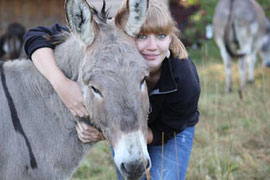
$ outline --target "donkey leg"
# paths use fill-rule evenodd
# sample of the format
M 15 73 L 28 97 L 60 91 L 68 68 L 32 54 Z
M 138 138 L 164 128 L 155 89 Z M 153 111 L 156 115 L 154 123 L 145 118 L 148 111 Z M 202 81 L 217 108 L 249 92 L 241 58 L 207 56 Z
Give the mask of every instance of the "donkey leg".
M 231 58 L 229 54 L 227 52 L 224 46 L 219 48 L 221 49 L 220 50 L 224 65 L 225 75 L 225 82 L 226 86 L 225 87 L 225 91 L 228 93 L 232 91 L 232 79 L 231 81 L 232 73 L 232 69 L 231 71 L 232 67 L 231 67 L 232 65 Z
M 246 57 L 247 58 L 248 74 L 248 83 L 252 84 L 254 81 L 254 68 L 256 60 L 256 53 L 255 55 L 254 53 Z
M 246 56 L 244 57 L 239 59 L 238 64 L 239 77 L 240 81 L 240 89 L 243 90 L 244 90 L 246 82 L 246 76 L 245 78 L 246 72 Z

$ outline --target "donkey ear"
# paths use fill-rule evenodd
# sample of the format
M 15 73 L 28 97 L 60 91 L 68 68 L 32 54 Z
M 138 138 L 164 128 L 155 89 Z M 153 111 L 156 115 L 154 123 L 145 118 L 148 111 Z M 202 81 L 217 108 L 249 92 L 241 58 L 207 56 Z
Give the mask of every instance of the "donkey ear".
M 116 16 L 115 21 L 116 25 L 120 25 L 125 31 L 125 32 L 131 36 L 135 37 L 140 31 L 141 27 L 144 23 L 146 19 L 148 7 L 149 5 L 149 0 L 126 0 L 122 5 L 122 7 L 118 12 Z
M 66 0 L 65 4 L 66 16 L 67 22 L 71 30 L 86 46 L 90 45 L 93 41 L 95 37 L 95 34 L 97 30 L 97 25 L 93 19 L 92 12 L 91 14 L 91 9 L 86 0 Z

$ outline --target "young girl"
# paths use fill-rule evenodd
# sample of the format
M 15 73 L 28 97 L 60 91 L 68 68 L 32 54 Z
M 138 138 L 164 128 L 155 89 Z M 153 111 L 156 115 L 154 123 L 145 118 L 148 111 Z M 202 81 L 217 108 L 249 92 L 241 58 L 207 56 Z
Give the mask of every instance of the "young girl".
M 198 102 L 200 94 L 200 87 L 199 80 L 196 68 L 193 63 L 188 57 L 187 52 L 184 46 L 178 38 L 179 32 L 166 4 L 161 1 L 155 0 L 151 0 L 146 21 L 135 41 L 139 51 L 147 62 L 150 70 L 150 75 L 146 78 L 147 83 L 151 108 L 150 109 L 148 124 L 149 128 L 148 139 L 148 149 L 152 163 L 152 167 L 150 171 L 151 179 L 156 180 L 160 179 L 171 180 L 181 180 L 185 179 L 194 137 L 194 126 L 198 123 L 199 117 L 198 106 Z M 53 47 L 42 35 L 50 35 L 59 33 L 63 30 L 68 31 L 67 28 L 59 25 L 55 25 L 50 28 L 40 27 L 30 30 L 25 37 L 25 51 L 30 56 L 34 63 L 44 76 L 50 81 L 62 100 L 75 116 L 83 117 L 88 115 L 86 110 L 82 102 L 82 95 L 79 86 L 74 82 L 66 78 L 56 65 L 53 54 Z M 97 130 L 85 124 L 81 123 L 76 127 L 79 137 L 84 143 L 102 140 L 102 134 Z M 120 173 L 117 172 L 119 180 L 121 178 Z

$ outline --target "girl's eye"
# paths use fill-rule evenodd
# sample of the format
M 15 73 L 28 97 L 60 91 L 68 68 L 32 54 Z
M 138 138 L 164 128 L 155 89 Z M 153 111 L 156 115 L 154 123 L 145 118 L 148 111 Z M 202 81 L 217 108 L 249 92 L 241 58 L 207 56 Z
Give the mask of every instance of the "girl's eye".
M 161 40 L 165 38 L 166 38 L 167 35 L 165 34 L 159 34 L 157 35 L 158 39 L 162 39 Z
M 148 37 L 145 35 L 141 34 L 140 36 L 139 34 L 137 38 L 140 39 L 146 39 Z

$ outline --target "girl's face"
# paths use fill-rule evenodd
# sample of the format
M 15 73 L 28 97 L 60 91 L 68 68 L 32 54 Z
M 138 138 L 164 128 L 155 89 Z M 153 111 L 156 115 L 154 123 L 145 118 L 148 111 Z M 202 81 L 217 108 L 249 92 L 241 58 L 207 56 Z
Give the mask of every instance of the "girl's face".
M 171 41 L 171 37 L 170 35 L 162 34 L 163 33 L 157 34 L 152 34 L 154 33 L 145 35 L 143 34 L 138 36 L 136 40 L 137 49 L 138 49 L 140 53 L 144 56 L 144 58 L 147 62 L 149 69 L 150 67 L 150 72 L 155 72 L 160 69 L 162 63 L 166 56 L 168 52 Z

